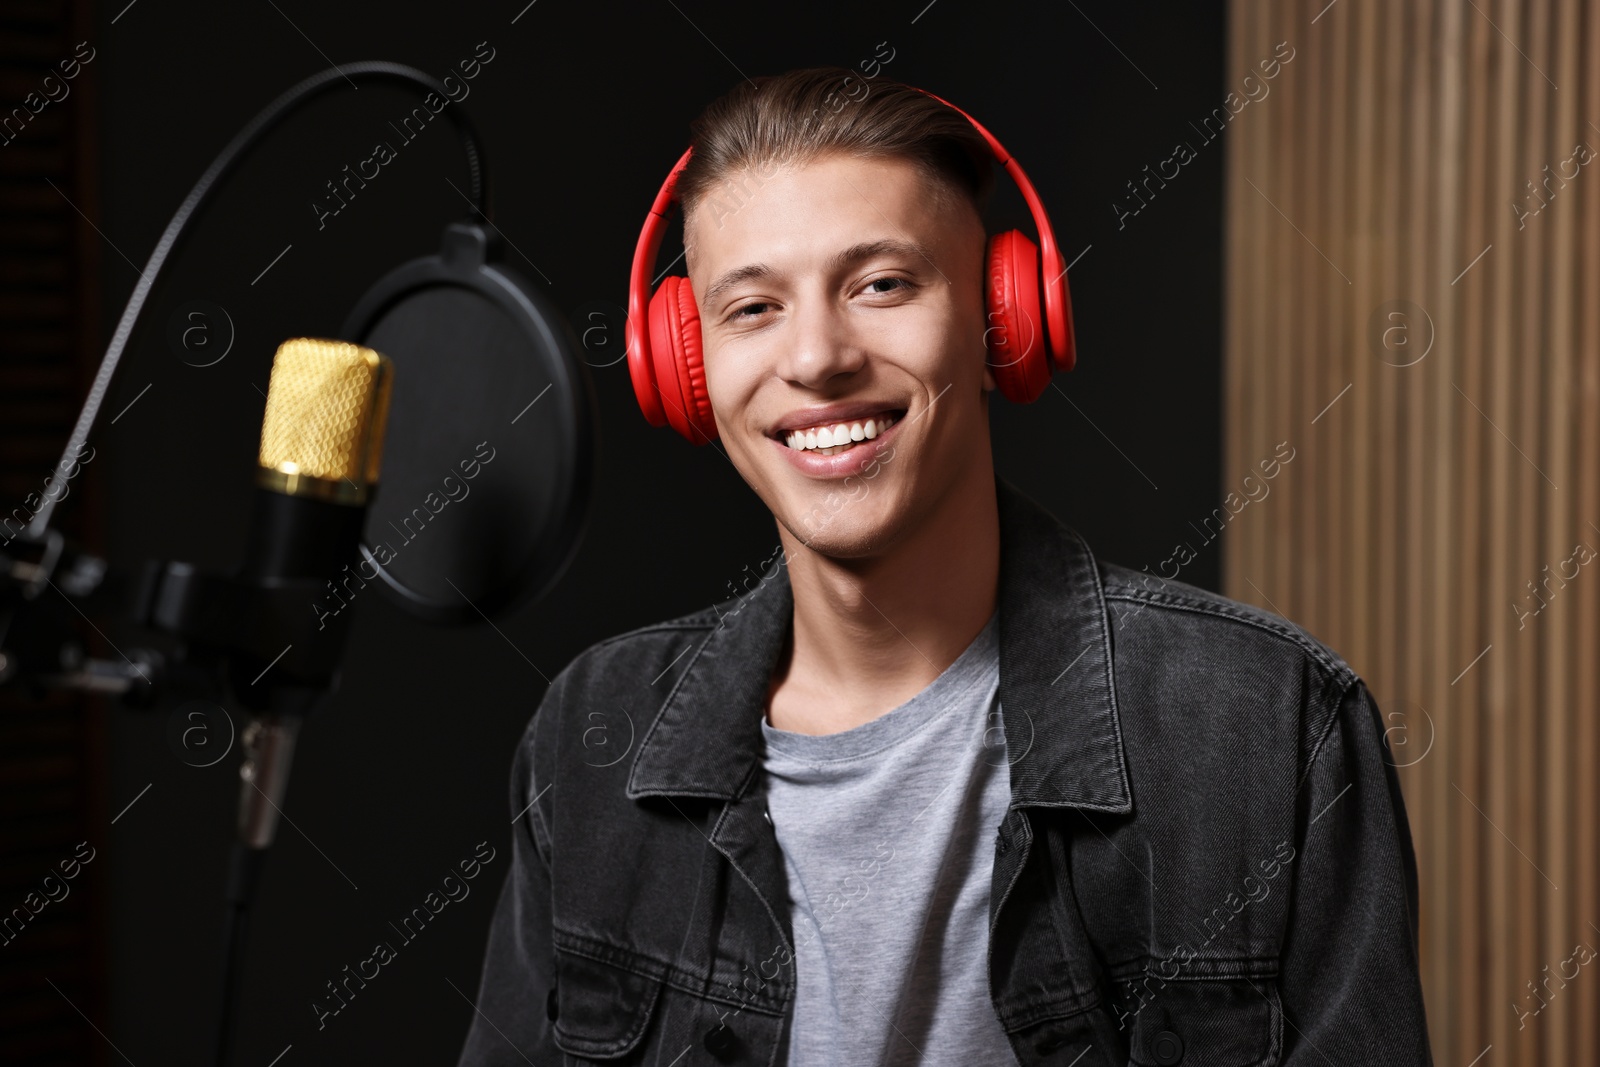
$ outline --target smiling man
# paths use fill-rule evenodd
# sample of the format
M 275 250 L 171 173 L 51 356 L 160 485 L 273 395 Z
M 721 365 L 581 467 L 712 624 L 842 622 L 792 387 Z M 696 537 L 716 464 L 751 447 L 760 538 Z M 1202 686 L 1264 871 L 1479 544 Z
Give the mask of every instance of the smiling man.
M 1415 857 L 1378 710 L 1360 677 L 1336 653 L 1275 614 L 1098 559 L 1079 535 L 995 474 L 989 438 L 989 394 L 1027 402 L 1072 358 L 1059 255 L 1023 171 L 965 114 L 917 89 L 826 67 L 741 84 L 695 121 L 692 146 L 659 194 L 634 264 L 628 362 L 644 414 L 697 443 L 715 442 L 774 517 L 780 551 L 744 595 L 592 645 L 553 680 L 512 763 L 513 862 L 494 918 L 464 1064 L 562 1063 L 701 1064 L 1419 1065 L 1431 1063 L 1418 973 Z M 1023 189 L 1040 224 L 1041 249 L 1015 233 L 986 237 L 981 212 L 998 160 Z M 684 209 L 688 278 L 672 278 L 642 307 L 669 201 Z M 594 729 L 623 708 L 639 728 L 624 752 L 594 744 Z

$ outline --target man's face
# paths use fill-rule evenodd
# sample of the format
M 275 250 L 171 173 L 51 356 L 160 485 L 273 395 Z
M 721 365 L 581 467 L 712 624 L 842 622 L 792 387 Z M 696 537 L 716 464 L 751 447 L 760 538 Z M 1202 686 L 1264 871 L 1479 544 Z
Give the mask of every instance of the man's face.
M 996 385 L 985 363 L 983 279 L 985 235 L 977 213 L 959 196 L 942 197 L 913 162 L 830 154 L 806 164 L 736 174 L 697 204 L 684 223 L 693 249 L 687 266 L 700 315 L 707 386 L 723 448 L 740 473 L 794 538 L 831 557 L 875 555 L 936 511 L 948 491 L 991 466 L 986 392 Z

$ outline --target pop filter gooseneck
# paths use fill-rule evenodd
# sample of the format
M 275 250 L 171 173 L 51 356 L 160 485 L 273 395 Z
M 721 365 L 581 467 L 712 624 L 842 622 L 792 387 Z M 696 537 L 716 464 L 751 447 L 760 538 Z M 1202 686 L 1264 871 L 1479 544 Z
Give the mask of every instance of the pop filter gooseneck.
M 26 529 L 31 539 L 43 539 L 69 469 L 77 469 L 72 462 L 82 451 L 143 307 L 167 259 L 178 244 L 192 218 L 210 198 L 225 177 L 235 170 L 249 151 L 278 124 L 316 98 L 350 86 L 356 81 L 390 81 L 426 89 L 448 99 L 449 93 L 440 81 L 417 68 L 386 61 L 360 61 L 316 73 L 281 94 L 234 136 L 199 179 L 174 214 L 148 260 L 122 314 L 65 449 L 62 462 L 53 470 L 42 505 Z M 489 198 L 486 168 L 478 134 L 460 105 L 446 110 L 461 140 L 469 168 L 468 193 L 477 221 L 489 219 Z

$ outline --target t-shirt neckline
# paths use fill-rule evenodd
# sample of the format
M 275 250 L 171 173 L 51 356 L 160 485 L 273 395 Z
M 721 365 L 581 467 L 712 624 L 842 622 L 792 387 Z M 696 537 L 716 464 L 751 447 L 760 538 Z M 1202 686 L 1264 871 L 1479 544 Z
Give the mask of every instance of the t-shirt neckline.
M 809 763 L 855 759 L 889 748 L 941 717 L 952 708 L 967 705 L 982 696 L 981 686 L 994 683 L 998 667 L 998 607 L 971 643 L 940 675 L 904 703 L 861 725 L 836 733 L 813 735 L 779 729 L 771 725 L 764 710 L 759 722 L 769 755 L 790 757 Z

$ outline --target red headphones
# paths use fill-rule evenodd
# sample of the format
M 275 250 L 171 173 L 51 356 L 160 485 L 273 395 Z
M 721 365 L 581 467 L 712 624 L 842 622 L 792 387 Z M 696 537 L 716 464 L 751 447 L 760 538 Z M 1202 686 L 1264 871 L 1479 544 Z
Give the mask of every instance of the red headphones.
M 1047 214 L 1031 182 L 1018 164 L 991 133 L 964 111 L 955 107 L 978 130 L 1025 197 L 1039 234 L 1042 250 L 1018 229 L 993 235 L 987 243 L 986 306 L 990 326 L 985 333 L 989 364 L 1002 394 L 1013 402 L 1028 403 L 1038 398 L 1055 370 L 1071 371 L 1076 359 L 1066 272 Z M 698 308 L 687 277 L 667 276 L 648 302 L 648 328 L 640 329 L 634 325 L 645 321 L 649 279 L 664 233 L 678 177 L 690 159 L 692 148 L 685 151 L 658 192 L 638 241 L 632 268 L 625 339 L 629 370 L 636 397 L 650 425 L 670 425 L 692 443 L 706 443 L 718 437 L 704 377 Z M 1039 336 L 1039 322 L 1047 324 L 1048 349 Z M 1044 296 L 1041 316 L 1041 262 Z M 926 94 L 954 108 L 933 93 Z

